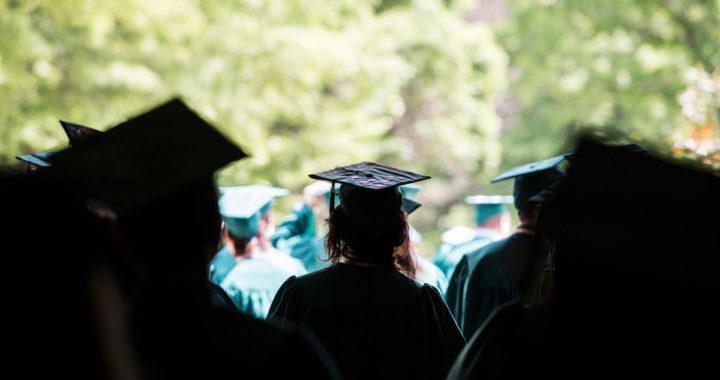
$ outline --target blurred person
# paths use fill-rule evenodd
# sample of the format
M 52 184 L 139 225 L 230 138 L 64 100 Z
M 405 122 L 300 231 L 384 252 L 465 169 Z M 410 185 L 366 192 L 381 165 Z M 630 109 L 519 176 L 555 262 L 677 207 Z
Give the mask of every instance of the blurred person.
M 332 378 L 332 362 L 322 353 L 322 349 L 300 330 L 281 329 L 239 312 L 224 292 L 209 280 L 209 264 L 218 247 L 221 229 L 217 190 L 213 176 L 216 170 L 246 155 L 243 151 L 196 114 L 179 99 L 174 99 L 130 119 L 89 140 L 81 146 L 59 152 L 52 157 L 52 173 L 71 181 L 83 191 L 86 198 L 105 203 L 117 216 L 112 233 L 115 240 L 133 259 L 140 277 L 140 282 L 125 312 L 130 332 L 130 342 L 137 357 L 140 377 L 155 378 L 188 378 L 223 377 L 241 374 L 250 378 L 298 376 L 312 378 Z M 282 360 L 283 366 L 275 365 Z
M 294 205 L 290 213 L 284 217 L 269 239 L 277 249 L 301 261 L 308 273 L 328 266 L 327 257 L 323 243 L 323 238 L 327 230 L 325 224 L 329 214 L 331 192 L 329 183 L 322 181 L 317 181 L 303 188 L 303 201 Z
M 308 326 L 325 345 L 347 379 L 385 378 L 408 379 L 439 379 L 445 377 L 449 367 L 465 343 L 464 339 L 437 289 L 427 284 L 421 284 L 402 273 L 398 261 L 408 255 L 408 226 L 398 186 L 430 177 L 373 163 L 364 162 L 310 175 L 316 179 L 342 183 L 339 193 L 341 204 L 331 212 L 328 222 L 329 228 L 326 245 L 333 263 L 330 267 L 298 277 L 293 276 L 285 282 L 274 299 L 268 318 L 281 324 L 300 323 Z
M 418 231 L 408 222 L 409 230 L 409 241 L 408 248 L 410 253 L 402 266 L 408 275 L 420 282 L 425 284 L 429 284 L 437 288 L 444 297 L 447 286 L 447 279 L 441 270 L 422 255 L 417 248 L 417 244 L 421 242 L 423 238 L 422 234 Z M 415 201 L 414 199 L 420 189 L 419 185 L 410 184 L 399 186 L 400 191 L 403 197 L 402 202 L 402 209 L 406 214 L 406 219 L 412 213 L 419 208 L 422 204 Z
M 512 197 L 496 195 L 478 195 L 465 198 L 465 203 L 474 206 L 475 226 L 471 228 L 463 225 L 456 226 L 444 232 L 441 236 L 442 242 L 430 260 L 442 270 L 447 279 L 451 278 L 458 263 L 464 255 L 477 250 L 490 243 L 506 237 L 510 231 L 511 221 L 509 212 L 505 204 L 512 203 Z
M 46 178 L 43 171 L 29 175 L 0 169 L 0 205 L 2 222 L 3 263 L 0 267 L 0 291 L 3 302 L 2 344 L 4 348 L 0 366 L 0 378 L 50 378 L 138 379 L 137 364 L 127 336 L 128 328 L 122 317 L 122 306 L 126 297 L 119 283 L 109 254 L 112 239 L 99 221 L 89 210 L 81 195 L 61 179 Z
M 716 269 L 720 264 L 717 250 L 715 217 L 720 211 L 717 195 L 720 185 L 717 174 L 686 162 L 656 157 L 631 145 L 611 146 L 593 137 L 580 140 L 565 178 L 550 198 L 545 200 L 536 231 L 553 238 L 554 275 L 552 296 L 532 305 L 516 300 L 498 307 L 472 338 L 453 366 L 447 379 L 503 378 L 576 376 L 592 373 L 592 377 L 659 377 L 676 376 L 684 378 L 704 377 L 715 369 L 715 351 L 706 345 L 720 336 L 719 314 L 712 301 L 720 288 Z M 621 217 L 629 210 L 633 210 L 632 218 Z
M 275 197 L 289 194 L 286 189 L 266 186 L 253 185 L 221 188 L 222 195 L 219 201 L 220 212 L 223 218 L 222 237 L 224 248 L 216 256 L 229 252 L 235 264 L 221 280 L 215 280 L 227 293 L 241 311 L 259 318 L 265 318 L 275 294 L 284 281 L 291 276 L 307 273 L 301 261 L 276 250 L 267 238 L 272 229 L 272 224 L 270 208 Z
M 450 280 L 448 303 L 465 335 L 470 337 L 483 324 L 494 308 L 504 303 L 517 299 L 530 303 L 538 299 L 542 283 L 542 278 L 550 264 L 549 259 L 550 244 L 547 238 L 536 233 L 536 226 L 541 210 L 541 204 L 533 200 L 533 197 L 561 180 L 565 173 L 558 165 L 566 159 L 561 155 L 544 160 L 516 167 L 494 178 L 492 182 L 514 179 L 513 200 L 520 223 L 509 237 L 492 243 L 464 256 Z

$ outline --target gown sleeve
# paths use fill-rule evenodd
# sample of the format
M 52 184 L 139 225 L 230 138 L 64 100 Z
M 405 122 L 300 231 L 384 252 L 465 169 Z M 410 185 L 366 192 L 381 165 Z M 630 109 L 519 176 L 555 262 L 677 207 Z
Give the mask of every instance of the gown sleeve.
M 299 320 L 302 313 L 303 305 L 307 303 L 304 293 L 297 281 L 296 276 L 291 276 L 286 280 L 278 290 L 271 304 L 266 320 L 282 327 L 294 327 L 293 321 Z
M 430 372 L 428 378 L 444 379 L 457 356 L 465 346 L 466 342 L 455 320 L 439 292 L 436 288 L 426 284 L 422 287 L 420 304 L 422 305 L 424 318 L 418 318 L 414 320 L 423 324 L 425 329 L 428 349 L 426 361 L 432 364 L 427 367 Z M 417 326 L 418 331 L 423 327 Z
M 462 320 L 464 307 L 464 302 L 465 284 L 467 280 L 469 272 L 467 256 L 464 256 L 458 264 L 449 281 L 445 296 L 446 301 L 449 308 L 456 320 L 458 325 L 462 328 L 463 324 Z

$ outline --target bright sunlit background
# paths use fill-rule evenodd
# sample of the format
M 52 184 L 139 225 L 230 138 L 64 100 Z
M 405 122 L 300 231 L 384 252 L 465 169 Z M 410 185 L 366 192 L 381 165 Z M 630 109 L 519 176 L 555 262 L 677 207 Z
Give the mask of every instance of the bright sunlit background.
M 424 205 L 410 217 L 412 224 L 425 236 L 420 252 L 429 257 L 438 245 L 440 232 L 457 224 L 472 225 L 472 208 L 462 203 L 466 195 L 510 193 L 512 182 L 492 184 L 488 180 L 505 169 L 572 150 L 574 133 L 590 126 L 597 134 L 611 127 L 662 152 L 687 156 L 714 166 L 720 163 L 718 136 L 720 100 L 720 0 L 691 1 L 681 0 L 280 0 L 0 0 L 0 163 L 16 165 L 15 155 L 64 148 L 68 142 L 57 120 L 61 119 L 104 130 L 177 94 L 252 156 L 221 171 L 219 185 L 266 184 L 285 187 L 295 192 L 275 206 L 277 221 L 299 200 L 301 188 L 311 182 L 306 174 L 360 161 L 373 161 L 430 175 L 417 198 Z

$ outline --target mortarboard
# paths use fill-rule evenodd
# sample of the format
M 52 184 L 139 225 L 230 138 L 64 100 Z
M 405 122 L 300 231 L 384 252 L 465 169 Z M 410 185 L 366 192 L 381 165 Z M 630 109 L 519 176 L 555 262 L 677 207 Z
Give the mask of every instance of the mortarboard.
M 419 192 L 421 188 L 421 186 L 416 184 L 410 183 L 412 184 L 407 184 L 399 186 L 399 188 L 404 198 L 411 200 L 414 200 Z
M 506 204 L 513 204 L 513 197 L 505 195 L 475 195 L 473 196 L 469 196 L 465 198 L 465 203 L 475 206 L 475 221 L 478 226 L 494 215 L 506 213 L 508 212 Z
M 503 173 L 491 180 L 492 183 L 514 178 L 515 180 L 513 190 L 514 204 L 517 211 L 520 212 L 525 206 L 530 198 L 564 177 L 565 173 L 563 169 L 557 166 L 566 159 L 564 154 L 539 161 L 518 166 Z
M 60 123 L 68 138 L 70 146 L 84 140 L 89 136 L 97 133 L 101 133 L 101 131 L 80 125 L 60 120 Z M 32 154 L 15 156 L 17 159 L 42 167 L 48 167 L 52 164 L 48 161 L 49 157 L 56 153 L 58 151 L 48 151 Z
M 221 196 L 218 203 L 220 212 L 225 222 L 226 227 L 233 236 L 244 239 L 249 239 L 256 235 L 259 229 L 259 222 L 263 214 L 266 213 L 276 197 L 288 195 L 290 192 L 286 189 L 276 187 L 257 185 L 250 185 L 246 186 L 226 187 L 220 187 Z
M 61 120 L 60 119 L 60 123 L 68 138 L 71 147 L 86 140 L 90 136 L 92 136 L 102 132 L 98 130 L 77 124 L 72 123 Z
M 428 176 L 419 174 L 371 162 L 362 162 L 318 173 L 310 174 L 310 178 L 329 181 L 331 182 L 331 191 L 335 193 L 334 185 L 336 182 L 364 189 L 375 190 L 380 190 L 407 184 L 431 178 Z M 331 203 L 330 208 L 334 210 L 334 198 L 331 198 Z
M 117 212 L 123 212 L 140 207 L 174 191 L 178 188 L 206 176 L 211 176 L 215 171 L 232 162 L 247 156 L 242 150 L 194 112 L 181 100 L 176 98 L 128 120 L 102 133 L 96 134 L 79 145 L 60 151 L 51 157 L 52 173 L 68 180 L 83 188 L 87 196 L 104 202 Z
M 402 203 L 401 207 L 403 211 L 405 211 L 408 215 L 410 214 L 420 207 L 423 204 L 414 201 L 410 199 L 403 197 L 402 199 Z
M 21 155 L 15 157 L 22 161 L 41 167 L 48 167 L 51 165 L 48 161 L 49 157 L 56 153 L 56 151 L 45 151 L 47 152 L 33 153 L 35 154 Z

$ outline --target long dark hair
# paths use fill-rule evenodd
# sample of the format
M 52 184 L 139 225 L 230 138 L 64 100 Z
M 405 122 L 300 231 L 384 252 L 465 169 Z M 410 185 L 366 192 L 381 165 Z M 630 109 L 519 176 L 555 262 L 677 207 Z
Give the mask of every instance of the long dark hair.
M 409 248 L 409 227 L 407 221 L 406 214 L 401 210 L 387 213 L 384 217 L 387 226 L 383 228 L 376 228 L 371 230 L 358 226 L 350 215 L 345 205 L 341 204 L 332 211 L 328 220 L 328 231 L 325 241 L 325 247 L 328 254 L 328 260 L 334 264 L 343 259 L 349 262 L 356 262 L 369 263 L 392 268 L 414 276 L 414 267 Z

